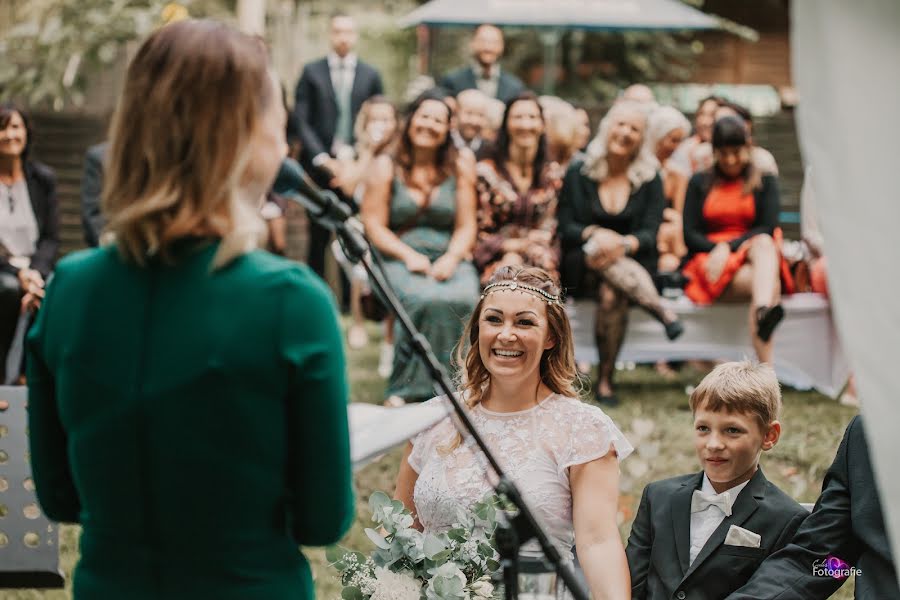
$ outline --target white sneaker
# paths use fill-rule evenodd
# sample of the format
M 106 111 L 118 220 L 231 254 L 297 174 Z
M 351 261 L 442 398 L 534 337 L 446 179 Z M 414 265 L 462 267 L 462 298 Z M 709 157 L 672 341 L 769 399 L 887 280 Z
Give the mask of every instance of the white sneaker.
M 387 379 L 392 373 L 394 354 L 394 345 L 382 342 L 380 346 L 379 364 L 378 362 L 377 372 L 380 377 Z

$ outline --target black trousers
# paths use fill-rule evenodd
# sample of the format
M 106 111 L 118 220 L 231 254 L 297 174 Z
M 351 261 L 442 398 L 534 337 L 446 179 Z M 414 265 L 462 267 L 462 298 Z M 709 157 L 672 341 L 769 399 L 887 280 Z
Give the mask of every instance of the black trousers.
M 22 292 L 18 277 L 8 272 L 0 272 L 0 376 L 0 385 L 6 378 L 6 365 L 8 353 L 13 340 L 19 316 Z
M 308 236 L 307 264 L 314 272 L 324 279 L 325 271 L 326 255 L 329 249 L 332 232 L 309 219 Z M 328 189 L 335 193 L 339 199 L 349 205 L 355 212 L 359 211 L 353 198 L 346 196 L 341 190 L 329 187 L 330 176 L 327 172 L 314 166 L 308 162 L 304 162 L 302 166 L 318 186 L 324 189 Z M 340 295 L 342 311 L 348 310 L 350 284 L 342 270 L 339 270 L 341 291 Z

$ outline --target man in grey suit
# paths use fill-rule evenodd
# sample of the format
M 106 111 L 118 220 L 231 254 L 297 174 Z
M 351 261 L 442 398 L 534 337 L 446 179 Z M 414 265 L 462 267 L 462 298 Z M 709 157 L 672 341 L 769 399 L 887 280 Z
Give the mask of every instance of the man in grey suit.
M 445 75 L 439 84 L 454 96 L 467 89 L 478 89 L 491 98 L 496 98 L 506 102 L 524 90 L 525 86 L 518 78 L 502 69 L 498 62 L 504 51 L 504 39 L 501 30 L 493 25 L 483 24 L 477 28 L 471 42 L 472 61 L 470 65 L 462 67 Z
M 356 117 L 363 103 L 373 96 L 383 94 L 382 80 L 377 70 L 359 59 L 354 51 L 358 36 L 354 20 L 346 14 L 336 13 L 331 17 L 329 38 L 331 50 L 325 57 L 307 64 L 303 70 L 295 91 L 295 108 L 301 143 L 301 164 L 318 185 L 331 188 L 340 195 L 337 189 L 343 175 L 341 162 L 336 158 L 351 150 L 354 142 L 353 129 Z M 309 266 L 321 276 L 324 272 L 324 258 L 330 232 L 311 222 L 308 260 Z M 353 199 L 343 198 L 351 203 Z

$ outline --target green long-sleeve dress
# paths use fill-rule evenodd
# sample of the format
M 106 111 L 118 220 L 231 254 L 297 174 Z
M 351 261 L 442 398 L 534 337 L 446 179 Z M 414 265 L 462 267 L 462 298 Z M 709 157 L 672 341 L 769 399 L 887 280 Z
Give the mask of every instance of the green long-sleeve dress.
M 41 506 L 50 519 L 82 524 L 81 558 L 74 575 L 75 599 L 301 599 L 314 597 L 310 568 L 297 546 L 335 543 L 352 523 L 353 509 L 347 416 L 347 386 L 342 343 L 332 296 L 309 269 L 256 250 L 213 272 L 210 265 L 218 243 L 195 241 L 181 244 L 175 266 L 155 260 L 144 269 L 124 262 L 113 247 L 80 252 L 60 261 L 28 341 L 29 420 L 33 473 Z

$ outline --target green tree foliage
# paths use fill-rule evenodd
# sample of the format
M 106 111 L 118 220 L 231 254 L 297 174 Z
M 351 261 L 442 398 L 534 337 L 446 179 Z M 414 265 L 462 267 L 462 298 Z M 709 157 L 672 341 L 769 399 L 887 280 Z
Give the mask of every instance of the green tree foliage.
M 6 58 L 0 65 L 0 96 L 21 98 L 31 106 L 49 104 L 60 110 L 67 100 L 80 107 L 84 100 L 85 73 L 94 68 L 109 66 L 118 58 L 122 45 L 129 41 L 144 36 L 161 22 L 164 3 L 160 0 L 30 0 L 20 5 L 17 24 L 0 40 L 0 51 Z
M 16 23 L 0 40 L 0 93 L 0 98 L 19 98 L 30 106 L 50 106 L 59 111 L 68 103 L 80 107 L 84 102 L 84 93 L 90 74 L 108 68 L 119 59 L 125 43 L 143 38 L 153 29 L 167 21 L 190 15 L 226 15 L 234 0 L 198 0 L 176 3 L 165 0 L 27 0 L 18 3 Z

